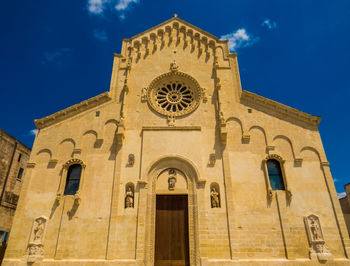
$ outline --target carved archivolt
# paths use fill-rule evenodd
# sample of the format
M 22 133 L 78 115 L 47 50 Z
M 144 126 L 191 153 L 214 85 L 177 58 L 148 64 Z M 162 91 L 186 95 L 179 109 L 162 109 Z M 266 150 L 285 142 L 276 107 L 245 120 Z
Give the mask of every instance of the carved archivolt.
M 161 75 L 152 81 L 147 90 L 147 99 L 149 104 L 156 112 L 169 117 L 176 117 L 188 114 L 194 111 L 199 105 L 202 95 L 202 91 L 197 81 L 189 75 L 173 69 L 171 72 Z
M 86 166 L 82 160 L 75 158 L 72 159 L 68 160 L 64 165 L 63 163 L 63 168 L 66 169 L 70 166 L 74 164 L 80 164 L 84 169 L 85 167 Z

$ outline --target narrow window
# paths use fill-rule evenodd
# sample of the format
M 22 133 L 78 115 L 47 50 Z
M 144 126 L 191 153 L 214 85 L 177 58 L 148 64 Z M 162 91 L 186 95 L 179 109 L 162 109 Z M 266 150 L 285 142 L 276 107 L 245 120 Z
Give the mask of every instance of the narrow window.
M 22 154 L 19 154 L 18 158 L 18 162 L 20 162 Z
M 22 179 L 22 177 L 24 169 L 22 168 L 20 168 L 17 176 L 17 179 L 20 180 Z
M 0 243 L 6 243 L 7 241 L 8 236 L 8 232 L 4 231 L 0 231 Z
M 82 168 L 80 164 L 74 164 L 69 167 L 67 175 L 66 184 L 65 188 L 64 195 L 75 195 L 79 188 L 81 174 Z
M 270 160 L 267 160 L 267 164 L 269 179 L 272 190 L 285 190 L 280 164 L 277 160 L 272 159 L 268 159 Z

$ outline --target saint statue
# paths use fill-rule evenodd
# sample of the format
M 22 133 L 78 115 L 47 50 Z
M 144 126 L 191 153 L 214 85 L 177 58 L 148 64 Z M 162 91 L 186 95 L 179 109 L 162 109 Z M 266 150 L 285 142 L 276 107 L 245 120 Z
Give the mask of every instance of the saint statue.
M 320 228 L 316 220 L 315 219 L 311 219 L 310 222 L 310 229 L 314 240 L 321 240 L 322 238 L 320 231 Z
M 134 194 L 130 185 L 127 189 L 127 190 L 125 198 L 125 208 L 133 208 L 134 206 Z
M 44 227 L 43 223 L 41 219 L 40 218 L 37 222 L 37 224 L 34 229 L 34 241 L 40 241 L 44 231 Z
M 215 187 L 213 187 L 210 194 L 211 196 L 211 208 L 220 208 L 220 205 L 219 194 L 216 190 Z

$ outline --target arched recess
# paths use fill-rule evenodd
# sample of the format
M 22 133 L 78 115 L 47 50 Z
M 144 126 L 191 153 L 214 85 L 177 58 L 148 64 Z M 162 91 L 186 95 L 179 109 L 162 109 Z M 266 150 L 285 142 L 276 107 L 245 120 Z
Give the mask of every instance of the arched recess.
M 97 140 L 98 136 L 97 132 L 93 130 L 88 130 L 83 134 L 81 144 L 82 142 L 82 148 L 83 152 L 86 152 L 86 150 L 91 149 L 93 148 Z
M 268 145 L 266 133 L 264 129 L 262 127 L 258 126 L 255 125 L 255 126 L 250 127 L 249 131 L 248 131 L 250 135 L 250 139 L 251 149 L 254 149 L 257 153 L 258 154 L 264 154 Z
M 310 161 L 314 161 L 325 162 L 328 160 L 325 158 L 321 158 L 321 156 L 319 152 L 314 148 L 309 146 L 306 146 L 302 148 L 299 153 L 301 158 L 306 161 L 308 160 Z
M 227 141 L 227 147 L 231 147 L 239 145 L 242 143 L 243 136 L 245 135 L 244 133 L 245 131 L 242 123 L 241 120 L 235 117 L 230 117 L 226 120 L 227 126 L 226 125 L 228 134 Z
M 50 149 L 42 149 L 36 154 L 36 158 L 35 161 L 38 162 L 49 162 L 52 158 L 52 153 Z
M 293 160 L 296 158 L 294 148 L 294 146 L 291 140 L 287 137 L 283 135 L 278 135 L 273 138 L 273 142 L 276 149 L 275 153 L 276 152 L 280 154 L 283 154 L 283 157 L 287 160 Z M 280 142 L 280 144 L 277 143 Z
M 58 148 L 58 158 L 63 159 L 61 158 L 65 158 L 65 159 L 71 156 L 74 149 L 76 145 L 75 141 L 71 138 L 66 138 L 59 143 Z
M 200 179 L 198 171 L 192 162 L 180 156 L 167 156 L 159 159 L 152 163 L 149 169 L 148 169 L 144 180 L 148 183 L 147 197 L 146 226 L 145 246 L 146 250 L 145 265 L 154 265 L 155 239 L 155 226 L 156 204 L 156 182 L 160 174 L 167 169 L 172 168 L 177 169 L 183 173 L 187 180 L 188 188 L 188 211 L 189 241 L 190 265 L 200 265 L 199 237 L 198 232 L 198 220 L 197 197 L 197 186 L 206 182 Z
M 115 135 L 118 125 L 118 121 L 114 119 L 109 119 L 109 120 L 105 122 L 103 129 L 103 135 L 102 137 L 104 141 L 104 145 L 105 145 L 108 147 L 110 147 L 113 143 Z

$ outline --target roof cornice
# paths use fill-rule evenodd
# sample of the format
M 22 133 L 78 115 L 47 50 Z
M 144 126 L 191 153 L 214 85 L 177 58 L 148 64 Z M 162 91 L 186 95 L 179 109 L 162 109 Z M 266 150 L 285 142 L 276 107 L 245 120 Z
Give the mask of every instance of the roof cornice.
M 111 100 L 111 98 L 108 91 L 103 93 L 86 100 L 67 108 L 53 114 L 40 119 L 35 119 L 34 122 L 37 128 L 40 129 L 62 121 L 68 118 L 76 115 Z
M 308 127 L 316 130 L 321 120 L 321 116 L 314 116 L 301 111 L 283 104 L 245 90 L 243 90 L 240 99 L 241 103 L 245 104 L 257 109 L 276 116 L 281 119 L 304 126 Z
M 145 31 L 131 37 L 132 38 L 124 39 L 126 41 L 131 41 L 140 37 L 148 33 L 153 31 L 158 28 L 165 26 L 165 25 L 175 21 L 179 22 L 186 25 L 187 26 L 194 29 L 195 30 L 210 38 L 214 39 L 215 41 L 225 43 L 229 41 L 225 40 L 222 40 L 218 39 L 218 37 L 203 30 L 181 19 L 176 16 L 174 16 L 174 17 L 163 22 Z

